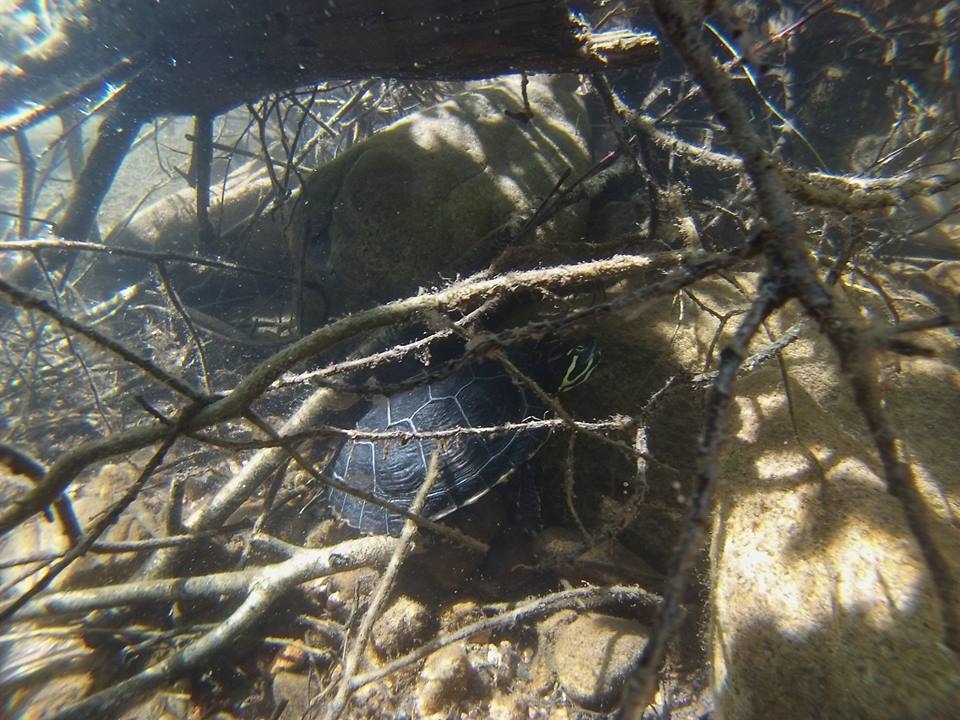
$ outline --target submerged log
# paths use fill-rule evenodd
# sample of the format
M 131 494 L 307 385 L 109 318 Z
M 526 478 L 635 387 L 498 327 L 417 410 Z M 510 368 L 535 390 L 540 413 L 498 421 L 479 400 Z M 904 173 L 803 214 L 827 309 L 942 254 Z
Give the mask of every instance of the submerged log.
M 443 79 L 488 77 L 510 72 L 586 72 L 641 64 L 657 59 L 659 47 L 653 35 L 623 31 L 595 34 L 559 0 L 352 0 L 345 2 L 246 0 L 184 0 L 159 3 L 154 0 L 84 0 L 54 35 L 18 59 L 16 65 L 0 70 L 0 135 L 16 131 L 63 107 L 100 96 L 110 98 L 110 112 L 58 231 L 64 236 L 83 239 L 90 231 L 100 203 L 129 147 L 129 139 L 149 118 L 170 114 L 211 116 L 264 95 L 316 83 L 322 79 L 376 76 L 417 79 Z
M 267 0 L 199 0 L 157 3 L 153 0 L 110 2 L 86 0 L 75 17 L 67 18 L 59 32 L 19 59 L 16 67 L 0 73 L 0 113 L 5 115 L 26 99 L 42 104 L 41 95 L 52 81 L 68 79 L 77 88 L 94 78 L 113 82 L 133 78 L 125 94 L 135 96 L 143 114 L 215 114 L 271 92 L 312 84 L 322 79 L 379 76 L 418 79 L 479 78 L 520 71 L 582 72 L 649 62 L 658 56 L 658 44 L 652 36 L 621 31 L 594 34 L 558 0 L 355 0 L 340 3 L 299 0 L 278 3 Z

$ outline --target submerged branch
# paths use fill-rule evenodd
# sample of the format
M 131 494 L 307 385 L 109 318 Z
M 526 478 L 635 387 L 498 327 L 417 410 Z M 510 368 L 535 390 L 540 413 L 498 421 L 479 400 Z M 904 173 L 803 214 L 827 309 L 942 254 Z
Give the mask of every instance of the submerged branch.
M 564 322 L 570 324 L 620 310 L 657 296 L 667 295 L 721 268 L 729 267 L 743 259 L 748 248 L 740 248 L 736 252 L 715 254 L 669 252 L 648 256 L 617 256 L 607 260 L 510 273 L 488 279 L 463 281 L 441 291 L 400 300 L 349 316 L 319 329 L 279 351 L 256 367 L 227 394 L 197 410 L 184 425 L 184 432 L 197 431 L 216 423 L 240 417 L 282 374 L 298 363 L 316 355 L 342 341 L 382 327 L 405 323 L 428 311 L 446 312 L 496 294 L 513 294 L 533 288 L 545 288 L 570 290 L 600 282 L 611 284 L 631 277 L 635 278 L 658 268 L 674 268 L 662 280 L 610 301 L 571 314 Z M 42 481 L 30 491 L 11 501 L 10 506 L 0 513 L 0 536 L 9 532 L 25 519 L 45 509 L 74 479 L 80 472 L 94 462 L 150 445 L 161 440 L 169 431 L 168 423 L 157 421 L 121 431 L 104 439 L 84 443 L 57 458 Z M 543 333 L 556 328 L 556 322 L 534 323 L 528 329 L 502 334 L 500 341 L 507 344 L 530 338 L 532 333 Z M 48 306 L 33 304 L 34 308 L 45 312 Z

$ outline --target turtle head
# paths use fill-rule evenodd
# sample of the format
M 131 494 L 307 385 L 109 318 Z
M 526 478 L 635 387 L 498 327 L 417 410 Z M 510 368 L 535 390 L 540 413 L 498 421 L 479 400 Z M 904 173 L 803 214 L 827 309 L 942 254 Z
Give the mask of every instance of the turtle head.
M 552 380 L 551 384 L 557 392 L 563 392 L 580 384 L 588 379 L 599 362 L 600 354 L 596 340 L 591 337 L 574 340 L 560 340 L 549 343 L 546 360 L 548 372 Z

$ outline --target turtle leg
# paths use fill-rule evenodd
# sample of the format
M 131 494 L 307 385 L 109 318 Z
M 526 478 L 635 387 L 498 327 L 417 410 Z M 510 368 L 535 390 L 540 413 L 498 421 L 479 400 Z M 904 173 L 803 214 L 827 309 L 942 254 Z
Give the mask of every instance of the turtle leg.
M 549 574 L 539 569 L 537 559 L 534 553 L 535 539 L 543 529 L 543 521 L 539 493 L 534 480 L 535 476 L 528 463 L 524 463 L 515 469 L 509 480 L 503 483 L 493 491 L 502 506 L 503 524 L 490 542 L 490 550 L 478 571 L 489 589 L 501 594 L 525 593 L 542 582 L 549 581 Z
M 515 470 L 511 479 L 505 483 L 501 493 L 510 523 L 527 535 L 535 536 L 544 529 L 544 523 L 540 495 L 530 463 L 525 462 Z

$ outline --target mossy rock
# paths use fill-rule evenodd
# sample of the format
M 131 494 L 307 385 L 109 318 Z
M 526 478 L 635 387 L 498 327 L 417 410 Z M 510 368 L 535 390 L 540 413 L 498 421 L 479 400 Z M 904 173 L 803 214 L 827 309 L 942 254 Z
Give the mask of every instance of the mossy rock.
M 531 215 L 569 168 L 573 177 L 589 168 L 590 160 L 585 133 L 588 127 L 584 106 L 576 94 L 573 78 L 533 79 L 527 88 L 533 118 L 525 122 L 514 118 L 523 111 L 519 78 L 508 78 L 455 96 L 442 103 L 401 120 L 355 146 L 308 178 L 294 212 L 288 235 L 293 257 L 305 258 L 305 277 L 322 282 L 326 292 L 305 302 L 308 327 L 331 316 L 416 293 L 420 287 L 429 287 L 484 268 L 503 248 L 510 233 L 502 231 L 505 224 Z M 584 208 L 574 207 L 559 214 L 539 236 L 554 243 L 576 241 L 584 234 Z

